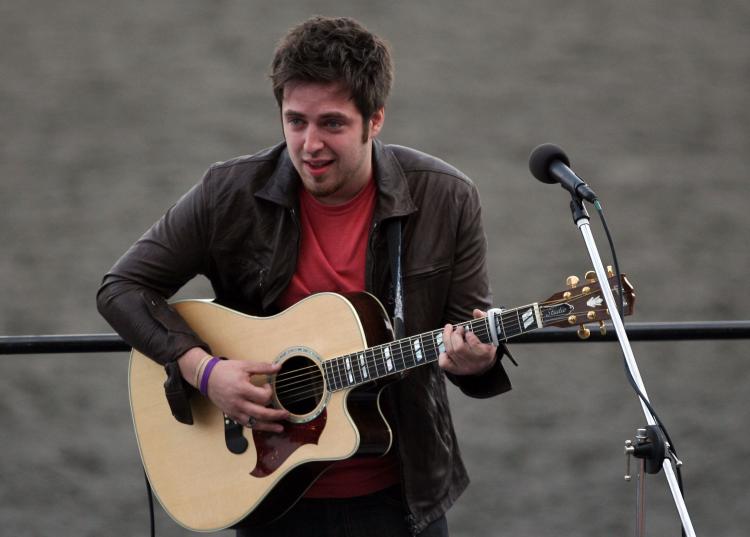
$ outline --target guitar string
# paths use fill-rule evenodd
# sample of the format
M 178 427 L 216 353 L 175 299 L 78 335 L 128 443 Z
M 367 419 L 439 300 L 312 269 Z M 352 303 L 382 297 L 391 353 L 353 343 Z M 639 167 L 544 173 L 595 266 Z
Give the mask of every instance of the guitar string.
M 377 350 L 381 356 L 386 348 L 391 350 L 391 360 L 400 360 L 403 366 L 395 372 L 422 364 L 422 360 L 416 357 L 412 349 L 414 342 L 420 342 L 420 350 L 433 355 L 424 362 L 435 361 L 434 354 L 438 353 L 434 340 L 441 331 L 437 330 L 428 333 L 400 340 L 329 360 L 324 364 L 330 364 L 328 373 L 333 373 L 330 380 L 335 381 L 337 375 L 340 384 L 344 387 L 363 382 L 373 378 L 370 374 L 366 377 L 362 374 L 363 369 L 370 370 L 367 364 L 363 365 L 356 359 L 360 356 L 365 356 L 369 350 L 375 362 L 373 366 L 378 374 L 377 378 L 389 375 L 389 371 L 382 375 L 377 371 L 378 361 L 382 367 L 387 359 L 378 356 Z M 284 378 L 281 383 L 277 383 L 277 393 L 293 393 L 295 384 L 304 384 L 298 389 L 304 389 L 309 386 L 308 382 L 312 379 L 322 379 L 323 375 L 315 375 L 321 369 L 316 364 L 278 375 Z M 518 314 L 524 307 L 506 311 L 501 316 L 501 324 L 505 333 L 503 339 L 507 341 L 507 334 L 511 328 L 515 333 L 510 336 L 515 336 L 522 331 Z M 480 338 L 484 336 L 488 342 L 486 323 L 477 323 L 473 330 Z M 569 301 L 571 300 L 562 298 L 541 303 L 542 307 Z M 350 368 L 341 371 L 342 363 L 347 357 L 350 361 Z M 464 326 L 476 323 L 477 319 L 460 323 L 453 327 Z M 432 348 L 428 350 L 424 345 L 424 335 L 433 336 L 427 339 Z M 590 292 L 581 294 L 578 300 L 594 293 Z M 332 362 L 336 362 L 335 366 L 338 371 L 334 371 Z M 306 373 L 299 373 L 304 370 L 313 370 Z M 404 344 L 409 351 L 404 353 Z M 313 386 L 322 386 L 322 382 Z M 595 312 L 603 311 L 595 308 Z M 407 365 L 407 359 L 412 365 Z
M 421 364 L 421 360 L 416 356 L 412 349 L 414 342 L 419 341 L 422 347 L 424 343 L 424 338 L 420 335 L 413 338 L 406 338 L 380 347 L 388 347 L 392 352 L 392 359 L 398 361 L 400 360 L 403 365 L 399 370 L 408 368 L 407 360 L 414 367 Z M 309 381 L 311 379 L 320 379 L 322 376 L 313 374 L 319 370 L 317 363 L 316 365 L 289 372 L 280 386 L 277 382 L 277 395 L 282 387 L 285 389 L 284 393 L 289 393 L 295 389 L 288 389 L 295 385 Z M 344 375 L 349 385 L 353 384 L 352 379 L 356 382 L 359 378 L 366 382 L 364 375 L 362 375 L 362 366 L 356 359 L 351 362 L 354 366 L 349 370 L 345 370 Z M 487 322 L 483 322 L 473 329 L 480 339 L 483 335 L 485 340 L 489 341 L 486 328 Z M 430 339 L 429 343 L 432 345 L 431 354 L 436 354 L 437 350 L 434 344 L 434 340 L 439 331 L 435 331 Z M 311 375 L 309 371 L 301 374 L 298 372 L 303 369 L 314 369 Z M 371 352 L 374 358 L 378 361 L 378 357 L 375 352 Z M 355 354 L 361 355 L 367 354 L 366 350 Z M 381 366 L 385 363 L 385 358 L 380 358 Z M 338 362 L 340 362 L 348 356 L 339 357 Z M 378 374 L 378 378 L 387 375 L 387 371 L 384 375 Z M 464 322 L 465 325 L 478 320 Z M 409 352 L 404 352 L 404 345 Z M 291 377 L 287 376 L 292 373 L 296 373 Z M 293 382 L 288 382 L 292 379 L 297 379 Z M 434 356 L 430 359 L 434 361 Z M 366 364 L 364 369 L 368 369 Z M 325 363 L 331 363 L 332 360 Z
M 510 328 L 513 332 L 522 332 L 518 316 L 518 312 L 522 309 L 529 306 L 523 306 L 523 307 L 505 311 L 501 316 L 501 324 L 503 331 L 504 340 L 507 340 L 507 334 Z M 342 360 L 350 359 L 349 370 L 345 367 L 343 372 L 345 377 L 355 369 L 359 368 L 360 377 L 362 364 L 358 363 L 355 355 L 366 353 L 367 349 L 359 352 L 335 358 L 326 362 L 328 364 L 335 361 L 338 371 L 329 371 L 341 379 L 342 377 L 340 369 Z M 283 377 L 285 381 L 302 376 L 298 373 L 305 370 L 320 370 L 317 364 L 312 365 L 277 375 L 277 379 Z M 383 350 L 386 348 L 393 350 L 395 345 L 401 346 L 408 340 L 410 344 L 418 339 L 422 340 L 422 334 L 411 338 L 405 338 L 397 341 L 371 348 L 374 350 Z M 540 304 L 543 307 L 570 301 L 570 299 L 561 298 L 560 299 L 547 301 Z M 470 325 L 479 319 L 476 319 L 455 324 L 454 327 Z M 588 293 L 582 293 L 577 301 L 599 290 L 597 289 Z M 475 332 L 486 337 L 488 335 L 485 331 L 477 331 L 475 327 Z M 434 331 L 426 334 L 433 335 L 432 340 L 439 331 Z M 480 323 L 478 328 L 482 328 L 488 323 Z M 305 379 L 311 376 L 307 373 L 302 373 Z M 375 366 L 377 367 L 377 357 L 373 351 L 373 356 L 376 360 Z M 619 290 L 618 285 L 614 289 Z M 517 335 L 512 333 L 511 337 Z M 561 316 L 562 320 L 566 316 Z
M 400 344 L 401 350 L 393 358 L 402 360 L 405 368 L 407 367 L 407 361 L 411 363 L 413 368 L 422 364 L 416 357 L 411 346 L 406 347 L 407 351 L 403 353 L 403 342 L 406 340 L 401 340 Z M 298 402 L 307 398 L 314 397 L 318 398 L 322 396 L 321 384 L 317 384 L 312 390 L 304 391 L 297 390 L 296 397 L 288 401 L 288 403 Z M 426 352 L 432 354 L 433 356 L 438 354 L 438 347 L 435 343 L 435 339 L 433 337 L 426 346 L 420 347 Z M 487 337 L 486 330 L 475 330 L 475 332 L 486 332 L 483 334 Z M 487 323 L 481 323 L 486 327 Z M 430 361 L 435 361 L 433 357 Z
M 288 401 L 290 403 L 298 402 L 305 399 L 309 398 L 312 396 L 322 396 L 322 391 L 320 388 L 323 384 L 319 384 L 311 390 L 299 392 L 293 395 L 297 397 Z M 396 359 L 400 358 L 404 364 L 404 368 L 406 368 L 406 355 L 412 353 L 405 353 L 399 349 L 398 354 L 394 353 L 393 358 Z M 412 357 L 412 362 L 416 361 Z M 412 347 L 406 347 L 410 350 Z
M 363 350 L 350 355 L 346 355 L 329 360 L 324 364 L 330 364 L 335 361 L 340 362 L 335 365 L 341 367 L 341 362 L 347 358 L 350 358 L 350 369 L 344 368 L 344 376 L 348 376 L 349 373 L 359 372 L 359 376 L 364 380 L 365 378 L 361 373 L 362 369 L 362 365 L 357 358 L 361 355 L 365 355 L 368 351 L 381 351 L 387 348 L 391 349 L 395 358 L 400 358 L 403 353 L 402 348 L 407 341 L 412 344 L 417 341 L 423 342 L 423 338 L 422 335 L 411 338 L 405 338 L 401 340 Z M 277 382 L 277 386 L 286 386 L 295 384 L 294 379 L 302 379 L 295 382 L 300 382 L 308 379 L 321 369 L 317 364 L 316 364 L 284 373 L 277 376 L 283 382 Z M 503 319 L 503 328 L 507 332 L 510 327 L 515 332 L 521 329 L 518 320 L 513 315 L 513 318 Z M 481 324 L 473 330 L 479 337 L 484 336 L 488 341 L 486 329 Z M 378 357 L 376 352 L 370 352 L 377 363 Z M 425 335 L 433 335 L 431 341 L 439 330 Z M 603 310 L 593 309 L 597 313 Z M 468 324 L 472 321 L 468 321 L 462 325 Z M 341 371 L 333 373 L 339 373 L 339 378 L 341 375 Z M 406 356 L 411 358 L 413 353 Z M 398 345 L 401 349 L 394 348 Z M 565 315 L 559 318 L 564 319 Z M 381 358 L 381 362 L 386 361 Z M 553 319 L 558 316 L 552 316 Z M 411 344 L 407 348 L 411 348 Z M 367 365 L 363 366 L 367 369 Z
M 340 362 L 344 361 L 348 358 L 350 361 L 350 367 L 344 369 L 344 373 L 359 371 L 359 376 L 361 376 L 362 366 L 358 359 L 360 355 L 365 355 L 367 351 L 375 351 L 387 348 L 393 351 L 392 355 L 398 358 L 403 354 L 402 350 L 406 342 L 409 342 L 408 348 L 410 349 L 416 341 L 422 340 L 422 335 L 407 338 L 354 353 L 350 355 L 346 355 L 326 361 L 325 364 L 330 364 L 336 360 L 337 366 L 341 366 Z M 290 385 L 295 383 L 295 379 L 308 377 L 321 369 L 318 364 L 314 364 L 277 375 L 277 379 L 281 379 L 283 385 Z M 480 336 L 484 336 L 487 341 L 490 341 L 485 330 L 478 330 L 475 328 L 474 332 Z M 378 358 L 376 352 L 372 352 L 374 358 Z M 381 363 L 386 363 L 384 358 Z M 367 364 L 363 367 L 367 368 Z M 277 385 L 281 384 L 277 381 Z
M 390 346 L 393 351 L 391 355 L 392 359 L 398 361 L 400 360 L 404 367 L 398 370 L 405 369 L 407 366 L 407 358 L 411 358 L 410 362 L 415 363 L 416 361 L 413 356 L 408 356 L 413 353 L 405 353 L 403 344 L 404 340 L 399 341 Z M 283 390 L 284 395 L 304 390 L 304 387 L 298 388 L 290 390 L 288 389 Z M 350 378 L 356 382 L 358 376 L 364 380 L 360 370 L 358 375 L 353 371 L 350 372 L 352 376 Z M 383 365 L 382 370 L 386 370 L 384 364 L 386 359 L 381 359 L 382 365 Z M 387 375 L 378 373 L 377 379 Z M 311 391 L 308 391 L 307 394 L 316 393 L 315 388 Z M 283 388 L 288 388 L 290 384 L 286 383 Z M 411 350 L 411 344 L 407 347 L 407 349 Z M 373 352 L 373 356 L 377 359 L 377 356 Z M 301 393 L 297 393 L 297 395 L 301 395 L 305 392 Z M 350 380 L 349 385 L 353 384 Z M 278 387 L 277 389 L 277 395 L 279 392 Z
M 409 342 L 409 348 L 416 340 L 422 340 L 424 335 L 430 335 L 435 336 L 441 332 L 437 330 L 428 333 L 406 338 L 353 353 L 332 359 L 324 363 L 330 363 L 335 360 L 340 362 L 348 357 L 351 361 L 350 364 L 352 369 L 357 368 L 361 368 L 361 364 L 357 360 L 358 356 L 369 351 L 381 351 L 387 348 L 398 352 L 395 346 L 403 347 L 406 342 Z M 319 369 L 318 363 L 291 371 L 277 375 L 277 378 L 291 379 L 298 375 L 299 371 Z M 488 331 L 487 333 L 486 322 L 478 324 L 473 330 L 479 337 L 484 336 L 489 343 Z M 471 323 L 475 323 L 480 319 L 475 319 L 454 325 L 454 327 L 471 325 Z M 518 327 L 517 319 L 511 319 L 511 323 L 515 322 Z
M 403 367 L 393 373 L 404 369 L 421 365 L 423 359 L 418 358 L 413 350 L 412 345 L 408 345 L 404 353 L 404 344 L 409 338 L 393 342 L 398 344 L 398 349 L 391 347 L 394 351 L 392 359 L 402 361 Z M 303 399 L 312 396 L 320 396 L 321 392 L 320 387 L 323 383 L 318 383 L 313 385 L 312 389 L 308 389 L 309 385 L 301 386 L 291 389 L 287 389 L 283 391 L 283 395 L 302 396 Z M 438 350 L 432 337 L 429 344 L 433 347 L 430 349 L 423 347 L 426 352 L 433 355 L 433 357 L 427 358 L 426 362 L 435 360 L 434 355 L 438 355 Z M 486 330 L 475 330 L 475 334 L 484 335 L 488 341 Z M 291 399 L 287 402 L 297 402 L 302 399 Z M 479 326 L 487 326 L 486 321 Z M 277 396 L 281 393 L 277 387 Z M 357 379 L 352 371 L 352 378 Z M 283 387 L 288 388 L 288 383 Z M 321 379 L 318 375 L 316 378 Z M 420 335 L 418 339 L 422 339 Z
M 407 364 L 407 360 L 415 367 L 422 364 L 422 360 L 418 358 L 413 350 L 413 343 L 419 339 L 420 345 L 419 350 L 431 356 L 426 359 L 422 358 L 425 364 L 435 360 L 435 355 L 438 354 L 438 347 L 435 343 L 436 339 L 435 337 L 440 332 L 438 331 L 419 335 L 412 338 L 405 338 L 379 347 L 388 347 L 393 350 L 392 359 L 401 361 L 404 367 L 398 371 L 411 367 Z M 315 376 L 319 381 L 312 384 L 307 384 L 284 392 L 289 398 L 285 400 L 289 404 L 295 403 L 310 398 L 315 398 L 318 403 L 323 395 L 323 388 L 325 384 L 322 380 L 322 376 Z M 481 338 L 482 334 L 489 341 L 487 330 L 487 323 L 485 322 L 474 328 L 474 332 Z M 516 313 L 515 319 L 509 316 L 511 326 L 515 325 L 519 330 L 518 315 L 518 310 L 506 312 L 509 313 Z M 431 335 L 434 337 L 429 338 L 426 346 L 424 340 L 424 335 Z M 365 355 L 369 348 L 354 354 L 359 355 Z M 353 360 L 356 369 L 362 365 L 358 362 Z M 478 320 L 464 322 L 460 324 L 465 325 Z M 356 376 L 352 369 L 351 373 L 356 383 Z M 404 353 L 404 346 L 408 341 L 410 344 L 406 346 L 407 351 Z M 606 311 L 606 308 L 598 310 L 594 309 L 593 311 Z M 373 358 L 377 359 L 376 353 L 372 352 Z M 555 301 L 548 301 L 544 305 L 552 303 Z M 361 374 L 361 367 L 360 370 L 360 377 L 364 380 Z
M 287 396 L 292 396 L 289 394 L 301 395 L 305 398 L 311 396 L 320 396 L 321 390 L 321 385 L 323 387 L 322 376 L 314 375 L 297 375 L 297 377 L 306 377 L 301 380 L 290 383 L 288 382 L 283 385 L 283 394 Z M 423 362 L 413 353 L 411 345 L 406 347 L 407 352 L 404 352 L 403 346 L 407 339 L 392 343 L 391 347 L 394 351 L 392 359 L 401 360 L 403 367 L 398 371 L 411 367 L 415 367 Z M 432 355 L 425 360 L 425 363 L 435 360 L 434 355 L 439 353 L 433 337 L 428 340 L 428 346 L 425 346 L 423 338 L 419 336 L 421 343 L 420 350 L 424 350 L 426 354 Z M 348 384 L 351 385 L 358 380 L 358 376 L 364 381 L 360 368 L 360 374 L 356 375 L 354 371 L 350 371 L 354 382 L 350 380 Z M 485 330 L 475 330 L 475 333 L 486 336 Z M 311 380 L 319 380 L 311 385 L 304 383 Z M 292 399 L 287 402 L 294 402 L 299 399 Z M 398 343 L 399 349 L 392 347 Z M 294 384 L 301 385 L 291 388 Z M 407 365 L 407 361 L 411 363 L 411 366 Z M 376 357 L 374 353 L 372 357 Z
M 403 369 L 407 369 L 407 360 L 413 364 L 411 367 L 415 367 L 421 365 L 421 360 L 417 359 L 415 354 L 411 345 L 406 348 L 406 352 L 403 351 L 403 342 L 406 340 L 400 340 L 399 345 L 402 349 L 393 354 L 393 359 L 400 359 L 404 365 Z M 293 395 L 297 397 L 286 401 L 289 403 L 295 403 L 311 397 L 322 397 L 322 392 L 321 388 L 322 384 L 318 384 L 311 390 L 299 392 Z M 435 339 L 432 337 L 428 344 L 432 348 L 422 347 L 426 352 L 435 356 L 439 354 L 438 347 L 435 343 Z M 435 357 L 424 360 L 425 362 L 434 361 Z M 480 332 L 478 329 L 474 332 Z M 489 339 L 486 333 L 484 335 Z M 484 325 L 488 324 L 485 321 Z M 394 373 L 399 372 L 394 370 Z
M 333 358 L 322 362 L 328 364 L 336 360 L 343 361 L 347 358 L 351 359 L 352 368 L 356 365 L 360 365 L 357 359 L 359 355 L 369 351 L 374 351 L 383 350 L 386 348 L 393 350 L 395 345 L 401 346 L 407 341 L 412 342 L 422 337 L 422 335 L 410 337 L 399 340 L 358 351 L 354 353 Z M 310 370 L 316 370 L 320 368 L 317 363 L 312 365 L 299 368 L 286 372 L 278 374 L 276 378 L 292 379 L 295 375 L 301 371 Z M 458 325 L 454 325 L 455 327 L 476 321 L 477 320 L 464 322 Z M 423 335 L 429 335 L 433 333 L 437 334 L 440 331 L 434 331 Z M 475 333 L 482 333 L 476 330 Z M 483 333 L 486 337 L 486 332 Z

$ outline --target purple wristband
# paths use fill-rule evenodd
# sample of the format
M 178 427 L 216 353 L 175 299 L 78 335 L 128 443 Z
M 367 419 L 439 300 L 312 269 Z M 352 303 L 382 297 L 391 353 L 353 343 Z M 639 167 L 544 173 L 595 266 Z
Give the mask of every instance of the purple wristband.
M 200 383 L 200 391 L 204 396 L 208 397 L 207 388 L 208 390 L 208 381 L 212 370 L 215 366 L 220 360 L 220 359 L 216 357 L 212 357 L 206 365 L 203 371 L 202 377 Z

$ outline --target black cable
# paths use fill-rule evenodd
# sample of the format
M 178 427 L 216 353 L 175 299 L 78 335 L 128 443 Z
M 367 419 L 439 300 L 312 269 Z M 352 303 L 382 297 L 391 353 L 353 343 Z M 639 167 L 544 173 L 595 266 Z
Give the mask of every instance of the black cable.
M 661 430 L 668 443 L 669 449 L 675 461 L 679 461 L 677 453 L 676 446 L 672 440 L 665 426 L 648 400 L 638 386 L 630 370 L 627 366 L 627 362 L 624 359 L 624 364 L 627 378 L 629 383 L 648 410 Z M 600 217 L 611 251 L 618 284 L 620 288 L 618 306 L 620 317 L 624 325 L 624 295 L 621 283 L 621 275 L 615 249 L 611 235 L 605 219 L 601 203 L 597 200 L 594 205 Z M 681 465 L 675 464 L 679 489 L 684 499 L 684 493 L 681 469 Z
M 152 489 L 149 482 L 148 477 L 144 469 L 144 476 L 146 485 L 148 501 L 149 508 L 150 522 L 150 533 L 151 537 L 155 537 L 155 520 L 154 511 L 153 496 Z

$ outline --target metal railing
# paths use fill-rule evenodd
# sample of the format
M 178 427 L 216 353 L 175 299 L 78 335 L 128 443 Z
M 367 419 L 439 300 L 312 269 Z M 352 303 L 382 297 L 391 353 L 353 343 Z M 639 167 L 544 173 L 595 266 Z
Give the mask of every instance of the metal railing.
M 0 355 L 74 353 L 129 352 L 131 347 L 116 334 L 80 334 L 78 335 L 40 335 L 0 336 Z M 668 341 L 691 340 L 750 339 L 750 321 L 730 321 L 664 322 L 635 322 L 626 324 L 626 331 L 631 341 Z M 511 343 L 557 343 L 582 341 L 575 326 L 570 328 L 546 328 L 514 338 Z M 615 341 L 617 336 L 610 323 L 605 323 L 606 332 L 602 334 L 598 328 L 591 329 L 590 336 L 586 341 L 594 342 Z

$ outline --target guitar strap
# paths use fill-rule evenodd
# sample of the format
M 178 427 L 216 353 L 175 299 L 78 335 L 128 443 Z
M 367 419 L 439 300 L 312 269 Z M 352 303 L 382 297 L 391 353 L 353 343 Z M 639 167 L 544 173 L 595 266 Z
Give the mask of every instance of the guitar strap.
M 403 287 L 402 266 L 401 262 L 402 254 L 402 227 L 400 218 L 393 218 L 388 222 L 386 231 L 391 269 L 393 297 L 394 310 L 393 313 L 393 326 L 395 339 L 400 339 L 405 337 Z

